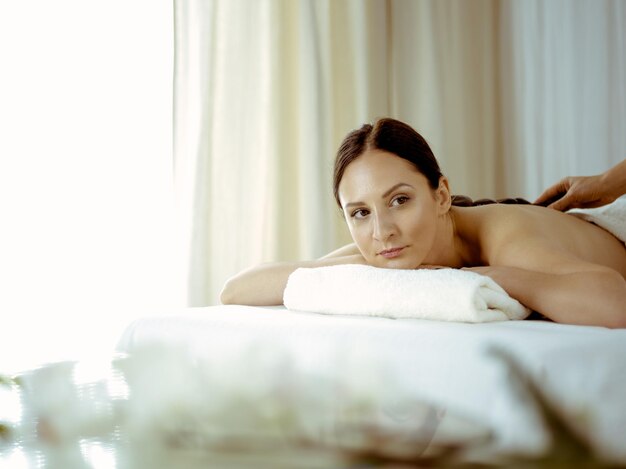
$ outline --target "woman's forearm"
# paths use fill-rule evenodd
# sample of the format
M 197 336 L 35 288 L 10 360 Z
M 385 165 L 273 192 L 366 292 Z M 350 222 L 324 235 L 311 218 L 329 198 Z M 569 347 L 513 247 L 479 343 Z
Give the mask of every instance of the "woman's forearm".
M 513 267 L 495 267 L 499 272 L 495 275 L 491 275 L 511 296 L 530 308 L 557 322 L 584 325 L 593 325 L 617 328 L 626 328 L 626 281 L 619 273 L 609 270 L 560 274 L 541 273 Z
M 279 305 L 283 304 L 283 295 L 290 274 L 300 267 L 318 267 L 343 264 L 365 264 L 363 257 L 359 254 L 336 257 L 330 257 L 308 261 L 270 263 L 254 267 L 238 274 L 227 281 L 220 295 L 220 301 L 224 304 L 238 304 L 260 306 Z

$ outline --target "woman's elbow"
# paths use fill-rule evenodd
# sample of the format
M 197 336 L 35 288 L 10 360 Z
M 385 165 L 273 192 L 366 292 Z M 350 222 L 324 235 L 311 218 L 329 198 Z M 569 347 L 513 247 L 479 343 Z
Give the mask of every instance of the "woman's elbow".
M 248 279 L 242 278 L 235 276 L 227 281 L 221 290 L 219 298 L 221 303 L 225 305 L 234 305 L 263 306 L 281 304 L 271 299 L 266 298 L 262 291 L 259 291 L 253 283 Z
M 626 280 L 619 273 L 614 272 L 611 278 L 612 283 L 606 282 L 611 285 L 608 296 L 611 298 L 610 304 L 608 305 L 609 313 L 607 316 L 607 322 L 606 327 L 617 329 L 626 328 Z
M 232 304 L 238 304 L 237 300 L 237 296 L 235 292 L 235 288 L 233 284 L 233 279 L 228 279 L 230 280 L 226 281 L 220 293 L 219 298 L 221 303 L 225 305 Z
M 626 311 L 620 310 L 606 319 L 604 326 L 605 327 L 613 329 L 626 329 Z

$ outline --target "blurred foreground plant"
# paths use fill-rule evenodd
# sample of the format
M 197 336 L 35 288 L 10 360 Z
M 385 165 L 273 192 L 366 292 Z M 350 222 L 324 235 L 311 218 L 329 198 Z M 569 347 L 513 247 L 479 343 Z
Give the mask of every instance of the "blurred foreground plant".
M 536 406 L 552 438 L 550 448 L 543 456 L 508 455 L 497 460 L 472 459 L 467 456 L 491 443 L 490 434 L 474 422 L 443 415 L 446 411 L 414 397 L 409 390 L 402 390 L 385 371 L 384 357 L 370 357 L 364 351 L 344 350 L 340 358 L 318 355 L 319 362 L 304 362 L 296 350 L 269 349 L 253 343 L 246 347 L 239 343 L 217 343 L 202 356 L 183 348 L 143 348 L 130 355 L 111 361 L 109 375 L 79 382 L 76 363 L 61 363 L 25 374 L 19 379 L 0 377 L 0 386 L 21 392 L 26 417 L 34 422 L 23 421 L 20 433 L 25 437 L 28 425 L 35 429 L 36 441 L 25 441 L 35 447 L 75 447 L 75 442 L 98 439 L 116 443 L 134 463 L 124 467 L 181 467 L 172 462 L 177 455 L 202 454 L 208 457 L 192 467 L 205 467 L 216 455 L 223 458 L 219 467 L 334 467 L 420 468 L 425 467 L 501 467 L 524 468 L 581 467 L 619 467 L 598 454 L 513 357 L 502 349 L 491 349 L 490 354 L 504 364 L 509 373 L 509 383 L 519 395 L 527 396 Z M 447 439 L 436 439 L 447 417 L 454 425 L 467 425 L 467 433 L 451 433 Z M 10 440 L 14 432 L 9 424 L 0 426 L 0 439 Z

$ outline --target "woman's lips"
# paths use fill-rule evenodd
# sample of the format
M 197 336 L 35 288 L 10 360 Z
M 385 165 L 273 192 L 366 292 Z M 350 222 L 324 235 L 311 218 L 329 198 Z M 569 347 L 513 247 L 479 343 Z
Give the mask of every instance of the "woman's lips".
M 379 254 L 387 259 L 394 258 L 400 255 L 405 248 L 406 247 L 397 247 L 399 248 L 394 248 L 382 251 Z

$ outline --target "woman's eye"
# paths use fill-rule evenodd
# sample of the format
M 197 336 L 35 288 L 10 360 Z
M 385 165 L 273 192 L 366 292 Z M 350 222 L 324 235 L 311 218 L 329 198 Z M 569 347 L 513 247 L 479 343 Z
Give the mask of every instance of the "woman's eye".
M 360 209 L 353 211 L 351 216 L 354 218 L 360 219 L 365 217 L 369 213 L 367 210 L 361 209 Z
M 402 205 L 408 201 L 408 197 L 404 196 L 398 196 L 392 200 L 392 205 Z

